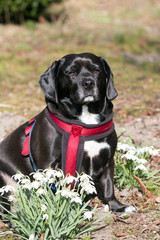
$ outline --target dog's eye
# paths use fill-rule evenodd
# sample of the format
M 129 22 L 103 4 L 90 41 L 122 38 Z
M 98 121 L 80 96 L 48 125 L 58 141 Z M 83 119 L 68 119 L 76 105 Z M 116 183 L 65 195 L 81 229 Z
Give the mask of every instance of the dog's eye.
M 74 71 L 66 71 L 65 74 L 71 76 L 75 76 L 76 74 L 76 72 Z
M 95 68 L 94 67 L 93 72 L 96 73 L 100 72 L 100 69 L 99 68 Z
M 70 74 L 68 75 L 75 76 L 76 74 L 76 72 L 72 71 L 68 73 Z

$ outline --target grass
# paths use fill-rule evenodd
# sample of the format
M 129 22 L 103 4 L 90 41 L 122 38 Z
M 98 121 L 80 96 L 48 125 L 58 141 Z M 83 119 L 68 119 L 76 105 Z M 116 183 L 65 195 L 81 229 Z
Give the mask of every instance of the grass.
M 1 91 L 1 103 L 5 103 L 13 106 L 18 113 L 22 113 L 28 117 L 25 112 L 32 108 L 32 110 L 29 117 L 35 114 L 36 109 L 41 110 L 40 106 L 44 104 L 43 95 L 40 91 L 37 82 L 41 74 L 49 67 L 53 60 L 61 58 L 64 55 L 71 52 L 80 52 L 89 51 L 105 57 L 111 65 L 115 78 L 115 84 L 119 92 L 120 96 L 128 100 L 136 95 L 139 99 L 139 103 L 143 105 L 145 112 L 147 107 L 146 100 L 147 97 L 154 93 L 154 95 L 158 94 L 159 77 L 157 72 L 153 69 L 150 63 L 148 63 L 141 65 L 134 65 L 125 61 L 118 51 L 114 52 L 118 47 L 122 50 L 119 46 L 121 45 L 129 47 L 127 42 L 122 44 L 120 43 L 103 43 L 99 45 L 95 43 L 91 45 L 92 36 L 85 37 L 86 33 L 83 34 L 76 39 L 75 33 L 67 35 L 67 33 L 58 35 L 55 32 L 51 33 L 52 29 L 52 25 L 45 23 L 47 24 L 39 25 L 37 29 L 33 31 L 24 26 L 14 27 L 16 26 L 7 26 L 5 30 L 9 32 L 14 29 L 17 34 L 19 30 L 22 34 L 22 40 L 17 38 L 14 34 L 11 38 L 9 48 L 7 42 L 1 52 L 0 64 L 1 81 L 0 85 Z M 129 103 L 129 107 L 126 100 L 124 108 L 134 109 L 135 103 Z M 140 81 L 143 77 L 145 80 L 145 86 L 146 88 L 142 99 L 142 95 L 141 93 L 144 87 L 144 81 Z M 7 36 L 4 36 L 4 43 Z M 28 40 L 24 36 L 28 36 Z M 43 39 L 40 42 L 39 39 Z M 150 82 L 150 78 L 153 80 Z
M 139 113 L 145 113 L 148 109 L 148 99 L 152 101 L 153 96 L 158 96 L 159 78 L 158 69 L 159 71 L 159 63 L 150 63 L 146 61 L 141 64 L 130 63 L 124 59 L 122 52 L 126 52 L 140 54 L 159 52 L 159 42 L 156 31 L 158 10 L 156 5 L 145 2 L 143 10 L 139 7 L 131 9 L 129 3 L 116 9 L 111 5 L 108 12 L 105 3 L 101 5 L 98 0 L 94 1 L 92 6 L 84 1 L 75 4 L 73 0 L 69 0 L 60 5 L 53 6 L 60 12 L 63 8 L 67 17 L 65 24 L 59 20 L 59 21 L 53 24 L 47 23 L 36 24 L 28 21 L 24 26 L 15 26 L 11 25 L 5 26 L 0 25 L 0 33 L 3 44 L 0 59 L 0 91 L 1 89 L 0 103 L 14 106 L 8 111 L 13 111 L 22 114 L 28 119 L 44 108 L 44 97 L 39 88 L 37 82 L 40 76 L 51 64 L 56 59 L 58 59 L 68 53 L 82 52 L 89 51 L 106 58 L 111 67 L 115 77 L 115 85 L 119 92 L 119 98 L 115 101 L 115 105 L 125 110 L 127 114 L 139 115 Z M 148 33 L 146 29 L 152 26 L 154 22 L 154 25 L 152 34 Z M 145 18 L 146 10 L 151 22 Z M 127 100 L 120 106 L 121 98 Z M 140 22 L 138 17 L 142 18 Z M 6 109 L 0 108 L 1 111 Z

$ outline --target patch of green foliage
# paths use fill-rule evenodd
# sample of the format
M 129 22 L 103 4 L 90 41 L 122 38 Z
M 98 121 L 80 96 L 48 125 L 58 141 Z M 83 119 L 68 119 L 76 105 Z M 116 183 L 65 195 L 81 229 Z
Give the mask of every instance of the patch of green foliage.
M 91 211 L 87 208 L 90 201 L 85 202 L 86 195 L 96 193 L 95 187 L 91 177 L 85 174 L 78 175 L 77 178 L 69 175 L 65 177 L 62 171 L 57 171 L 50 168 L 43 171 L 39 171 L 32 173 L 34 181 L 31 182 L 31 179 L 27 176 L 25 176 L 19 172 L 13 176 L 14 180 L 18 181 L 16 188 L 9 184 L 0 188 L 1 195 L 10 192 L 11 194 L 8 198 L 8 200 L 11 204 L 12 211 L 7 210 L 5 206 L 0 201 L 0 207 L 6 211 L 6 213 L 0 212 L 0 216 L 11 223 L 14 230 L 13 234 L 21 239 L 30 240 L 43 238 L 44 240 L 51 239 L 58 239 L 62 240 L 67 239 L 74 239 L 85 233 L 89 232 L 96 228 L 95 224 L 105 217 L 105 216 L 95 221 L 90 221 L 97 207 L 96 205 Z
M 29 19 L 35 20 L 37 21 L 39 17 L 40 16 L 44 15 L 44 11 L 51 3 L 56 2 L 60 2 L 63 0 L 1 0 L 0 3 L 0 22 L 5 23 L 13 22 L 17 23 L 21 23 Z
M 158 150 L 156 150 L 152 147 L 139 147 L 135 146 L 132 144 L 130 139 L 129 138 L 128 142 L 122 143 L 120 142 L 118 143 L 117 152 L 115 156 L 115 171 L 114 178 L 116 185 L 119 189 L 129 189 L 135 187 L 139 189 L 141 189 L 139 184 L 133 177 L 133 175 L 141 179 L 144 184 L 145 184 L 146 188 L 157 193 L 158 194 L 159 187 L 160 183 L 160 180 L 158 175 L 160 172 L 159 170 L 154 170 L 154 171 L 150 168 L 149 161 L 148 161 L 152 155 L 158 155 Z

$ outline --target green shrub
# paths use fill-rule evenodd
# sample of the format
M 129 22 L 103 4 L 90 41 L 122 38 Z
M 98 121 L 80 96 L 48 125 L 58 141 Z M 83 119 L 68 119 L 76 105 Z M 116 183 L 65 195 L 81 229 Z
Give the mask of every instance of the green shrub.
M 26 20 L 32 20 L 36 21 L 40 18 L 39 17 L 44 15 L 44 12 L 47 7 L 49 7 L 50 4 L 56 2 L 60 2 L 63 0 L 0 0 L 0 22 L 3 23 L 8 23 L 12 22 L 17 23 L 22 23 Z

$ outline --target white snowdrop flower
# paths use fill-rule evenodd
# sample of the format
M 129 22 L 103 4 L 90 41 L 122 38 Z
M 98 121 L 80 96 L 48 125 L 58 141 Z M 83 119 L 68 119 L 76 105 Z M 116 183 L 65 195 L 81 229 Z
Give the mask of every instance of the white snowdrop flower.
M 19 172 L 20 173 L 17 173 L 11 177 L 16 181 L 19 181 L 23 179 L 24 177 L 24 175 L 23 174 Z
M 31 188 L 37 189 L 41 186 L 40 182 L 36 181 L 33 181 L 31 184 Z
M 14 197 L 11 195 L 9 195 L 8 200 L 9 202 L 13 202 L 14 201 Z
M 22 188 L 25 189 L 31 190 L 31 184 L 29 183 L 25 183 L 27 184 L 22 185 Z
M 158 155 L 160 150 L 158 149 L 156 149 L 152 146 L 148 147 L 144 147 L 138 150 L 141 151 L 139 152 L 145 153 L 145 152 L 150 154 L 151 155 Z
M 92 182 L 92 177 L 86 174 L 82 174 L 84 175 L 80 175 L 79 178 L 81 182 L 90 182 L 90 179 Z
M 133 151 L 135 153 L 136 152 L 136 148 L 134 146 L 130 146 L 129 151 Z
M 51 169 L 47 169 L 43 171 L 45 172 L 47 178 L 50 179 L 51 177 L 55 177 L 56 171 L 56 170 Z
M 130 145 L 129 145 L 125 143 L 118 142 L 117 147 L 117 151 L 120 151 L 121 150 L 125 152 L 129 150 L 130 149 Z
M 46 193 L 47 192 L 43 189 L 41 188 L 37 190 L 37 194 L 40 195 L 45 195 Z
M 7 185 L 2 188 L 4 188 L 4 192 L 9 193 L 7 192 L 13 191 L 14 192 L 15 191 L 14 187 L 10 185 Z
M 41 210 L 42 212 L 46 211 L 47 207 L 45 204 L 42 204 L 41 206 Z
M 144 154 L 146 152 L 144 148 L 138 148 L 136 151 L 136 153 L 140 155 L 140 154 Z
M 55 183 L 56 179 L 52 177 L 52 179 L 51 177 L 48 181 L 48 184 L 52 184 Z
M 29 238 L 29 240 L 35 240 L 34 234 L 31 234 Z
M 56 187 L 60 185 L 60 186 L 64 186 L 64 179 L 61 179 L 61 180 L 55 183 L 55 185 Z
M 130 150 L 126 153 L 132 155 L 133 157 L 136 153 L 136 151 L 135 150 Z
M 64 178 L 64 175 L 62 171 L 56 171 L 55 177 L 56 176 L 58 178 Z
M 158 149 L 150 149 L 149 152 L 149 154 L 153 156 L 158 155 L 160 150 Z
M 43 177 L 40 182 L 42 186 L 43 185 L 46 184 L 48 182 L 48 178 L 44 176 Z
M 85 213 L 84 211 L 84 217 L 90 221 L 92 219 L 93 215 L 94 214 L 90 211 L 86 211 Z
M 137 166 L 136 165 L 135 170 L 141 169 L 139 170 L 146 171 L 147 171 L 147 168 L 142 164 L 141 164 Z
M 47 178 L 55 177 L 54 178 L 56 177 L 59 178 L 63 178 L 64 176 L 63 172 L 59 170 L 59 171 L 52 169 L 45 169 L 44 172 L 45 173 Z
M 125 158 L 129 160 L 136 161 L 137 161 L 138 157 L 134 155 L 129 153 L 128 151 L 127 153 L 121 156 L 121 158 Z
M 139 152 L 143 153 L 148 152 L 149 152 L 150 149 L 152 149 L 152 147 L 141 147 L 143 148 L 139 148 Z
M 149 149 L 152 149 L 149 147 L 142 147 L 137 149 L 137 153 L 140 154 L 149 153 Z
M 109 206 L 107 203 L 104 208 L 105 213 L 106 212 L 109 212 L 110 211 Z
M 44 214 L 43 216 L 43 220 L 48 220 L 49 217 L 48 214 Z
M 93 193 L 97 194 L 96 188 L 92 185 L 88 183 L 89 184 L 84 183 L 86 184 L 81 184 L 81 188 L 82 187 L 80 191 L 81 195 L 84 190 L 87 194 L 93 194 Z
M 69 184 L 70 184 L 77 180 L 76 178 L 72 176 L 69 176 L 64 179 L 64 183 Z
M 135 161 L 140 164 L 144 164 L 148 162 L 147 161 L 146 159 L 139 159 L 139 158 Z
M 42 181 L 43 177 L 44 176 L 42 172 L 37 172 L 35 173 L 31 173 L 33 174 L 33 178 L 37 181 Z
M 68 197 L 72 198 L 77 196 L 77 193 L 75 192 L 68 191 L 68 193 L 66 191 L 66 196 L 68 194 Z M 65 195 L 65 194 L 64 193 L 64 195 Z
M 127 155 L 131 157 L 130 159 L 129 157 L 127 158 L 132 160 L 135 161 L 139 160 L 138 159 L 138 157 L 131 154 L 129 155 L 129 154 Z
M 81 206 L 82 202 L 82 201 L 80 197 L 75 197 L 71 199 L 71 202 L 79 203 Z
M 30 184 L 31 183 L 29 179 L 23 179 L 19 182 L 23 185 L 24 184 Z
M 56 192 L 56 195 L 60 193 L 61 195 L 62 196 L 67 198 L 71 198 L 76 196 L 76 193 L 72 192 L 68 190 L 60 190 Z

